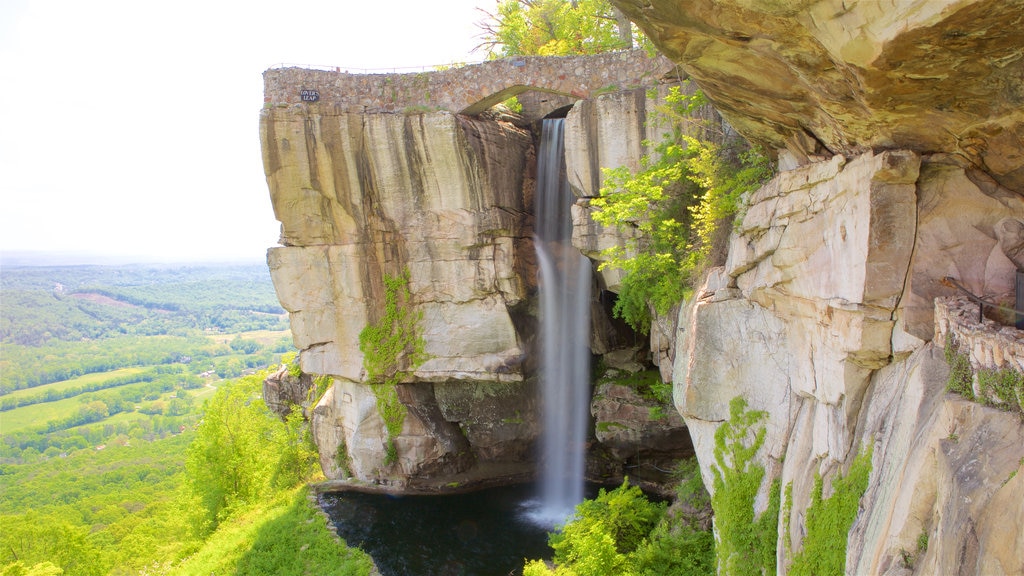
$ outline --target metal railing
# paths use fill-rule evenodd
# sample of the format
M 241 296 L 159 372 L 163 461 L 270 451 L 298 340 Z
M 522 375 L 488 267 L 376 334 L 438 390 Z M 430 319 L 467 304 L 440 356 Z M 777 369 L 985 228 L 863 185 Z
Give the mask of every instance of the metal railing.
M 1024 324 L 1024 310 L 1003 306 L 986 300 L 972 293 L 955 278 L 946 276 L 940 282 L 945 286 L 957 289 L 965 295 L 970 300 L 979 304 L 979 323 L 983 323 L 984 319 L 984 312 L 986 307 L 1004 311 L 1015 314 L 1015 326 L 1020 330 Z M 1017 306 L 1020 306 L 1022 273 L 1018 273 L 1017 278 Z
M 279 63 L 272 65 L 267 69 L 298 68 L 310 70 L 364 74 L 412 73 L 419 72 L 431 72 L 454 68 L 493 62 L 489 60 L 468 62 L 455 62 L 444 64 L 403 67 L 379 68 L 368 68 L 290 63 Z

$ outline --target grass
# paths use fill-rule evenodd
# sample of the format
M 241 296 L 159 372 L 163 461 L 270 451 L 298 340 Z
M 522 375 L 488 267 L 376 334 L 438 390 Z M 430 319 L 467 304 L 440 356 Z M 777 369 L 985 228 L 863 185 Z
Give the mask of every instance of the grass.
M 0 412 L 0 433 L 6 434 L 32 428 L 45 427 L 48 422 L 69 417 L 77 412 L 82 406 L 82 399 L 79 395 L 71 398 L 21 407 L 8 411 Z M 87 424 L 89 426 L 151 417 L 134 411 L 129 411 L 116 414 L 100 421 Z M 204 387 L 187 391 L 200 403 L 217 391 L 215 386 L 204 386 Z M 168 401 L 175 392 L 167 392 L 160 395 L 160 400 Z
M 201 548 L 170 573 L 177 576 L 192 576 L 266 574 L 282 576 L 327 575 L 350 576 L 365 576 L 371 573 L 372 562 L 367 554 L 355 548 L 348 548 L 328 530 L 324 519 L 308 500 L 308 488 L 302 487 L 284 493 L 277 499 L 263 503 L 223 522 L 214 534 L 209 537 Z
M 51 402 L 37 404 L 21 407 L 0 413 L 0 433 L 9 433 L 36 427 L 44 427 L 50 421 L 69 417 L 77 412 L 82 405 L 80 398 L 78 396 Z
M 4 396 L 8 398 L 16 398 L 34 396 L 41 394 L 45 394 L 47 390 L 62 391 L 71 388 L 79 387 L 103 382 L 109 379 L 134 375 L 144 372 L 146 368 L 140 367 L 131 367 L 118 369 L 106 372 L 101 372 L 88 374 L 74 378 L 25 389 L 13 391 Z

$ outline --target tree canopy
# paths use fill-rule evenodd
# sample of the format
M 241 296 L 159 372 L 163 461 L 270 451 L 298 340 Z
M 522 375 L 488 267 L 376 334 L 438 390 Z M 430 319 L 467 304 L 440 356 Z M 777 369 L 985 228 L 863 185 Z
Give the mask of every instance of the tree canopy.
M 486 48 L 491 59 L 520 55 L 564 55 L 593 54 L 615 50 L 632 48 L 636 37 L 642 46 L 647 42 L 624 15 L 607 0 L 500 0 L 493 14 L 487 12 L 487 19 L 479 24 L 483 31 L 484 42 L 480 45 Z

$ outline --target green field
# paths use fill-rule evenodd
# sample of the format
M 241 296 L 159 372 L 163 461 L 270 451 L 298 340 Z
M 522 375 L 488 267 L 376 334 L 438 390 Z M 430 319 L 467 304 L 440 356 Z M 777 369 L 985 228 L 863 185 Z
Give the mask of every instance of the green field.
M 68 417 L 75 413 L 82 405 L 81 398 L 77 396 L 71 398 L 21 407 L 0 413 L 0 434 L 6 434 L 38 427 L 44 427 L 50 421 Z
M 104 382 L 113 378 L 128 376 L 144 372 L 144 368 L 140 367 L 125 368 L 105 372 L 93 373 L 70 379 L 51 383 L 31 388 L 14 391 L 2 396 L 9 398 L 18 398 L 35 396 L 50 390 L 61 391 L 77 387 Z

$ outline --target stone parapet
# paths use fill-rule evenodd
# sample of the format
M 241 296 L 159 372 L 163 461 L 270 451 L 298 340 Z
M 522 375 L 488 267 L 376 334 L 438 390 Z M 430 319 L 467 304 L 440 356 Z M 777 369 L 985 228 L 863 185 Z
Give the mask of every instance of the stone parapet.
M 408 112 L 441 110 L 470 115 L 477 114 L 513 96 L 531 90 L 569 96 L 575 99 L 587 98 L 605 92 L 650 85 L 674 71 L 676 67 L 662 55 L 651 57 L 642 49 L 584 56 L 544 57 L 515 57 L 429 72 L 382 74 L 349 73 L 340 69 L 333 71 L 292 67 L 270 69 L 264 72 L 264 98 L 267 105 L 300 104 L 315 108 L 327 105 L 349 112 Z
M 959 351 L 968 354 L 973 370 L 996 370 L 1011 369 L 1024 373 L 1024 332 L 1011 326 L 1006 326 L 987 318 L 979 319 L 978 305 L 965 297 L 955 296 L 935 298 L 935 341 L 936 345 L 944 347 L 950 334 L 957 344 Z

